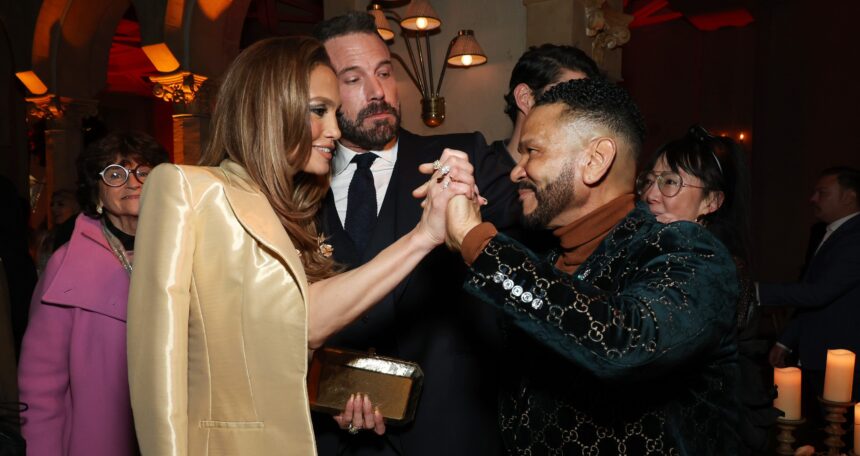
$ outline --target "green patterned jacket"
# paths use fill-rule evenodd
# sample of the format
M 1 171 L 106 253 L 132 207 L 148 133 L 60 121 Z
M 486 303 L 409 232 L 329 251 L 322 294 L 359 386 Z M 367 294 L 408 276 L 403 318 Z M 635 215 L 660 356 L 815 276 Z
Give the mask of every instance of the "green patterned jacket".
M 737 434 L 738 404 L 735 391 L 738 379 L 735 315 L 738 287 L 734 262 L 723 245 L 701 226 L 687 221 L 661 225 L 641 202 L 612 230 L 595 251 L 571 276 L 554 268 L 557 253 L 541 259 L 503 233 L 494 237 L 473 263 L 465 287 L 472 294 L 502 310 L 510 324 L 507 338 L 509 354 L 500 406 L 500 423 L 509 454 L 552 455 L 734 455 L 740 452 Z

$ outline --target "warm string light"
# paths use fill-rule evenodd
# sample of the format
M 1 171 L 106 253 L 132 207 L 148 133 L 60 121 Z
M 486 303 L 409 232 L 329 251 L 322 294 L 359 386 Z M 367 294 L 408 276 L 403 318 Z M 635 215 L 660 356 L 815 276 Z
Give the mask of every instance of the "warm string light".
M 421 30 L 423 30 L 427 28 L 428 22 L 427 18 L 423 17 L 418 17 L 420 18 L 417 18 L 415 23 L 417 28 Z

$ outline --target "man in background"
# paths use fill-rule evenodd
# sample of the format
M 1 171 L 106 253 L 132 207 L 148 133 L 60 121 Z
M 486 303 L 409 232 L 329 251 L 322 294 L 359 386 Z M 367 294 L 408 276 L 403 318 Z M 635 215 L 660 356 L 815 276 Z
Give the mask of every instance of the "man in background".
M 758 284 L 759 299 L 762 306 L 791 306 L 797 310 L 768 356 L 775 367 L 784 367 L 786 357 L 790 352 L 796 355 L 804 371 L 802 386 L 803 415 L 823 425 L 823 415 L 817 412 L 820 408 L 817 398 L 823 391 L 827 349 L 842 348 L 860 354 L 860 249 L 860 170 L 847 167 L 836 167 L 823 170 L 810 200 L 815 218 L 827 225 L 822 239 L 813 252 L 800 282 L 783 284 Z M 860 399 L 860 363 L 856 363 L 853 400 Z
M 539 96 L 554 85 L 568 80 L 590 78 L 601 76 L 598 66 L 585 52 L 573 46 L 549 44 L 544 44 L 536 47 L 532 46 L 519 58 L 512 72 L 509 84 L 509 92 L 504 96 L 506 104 L 505 112 L 513 121 L 513 130 L 510 139 L 494 141 L 491 145 L 491 149 L 502 160 L 508 160 L 511 168 L 520 160 L 518 148 L 523 123 Z
M 425 376 L 414 421 L 402 427 L 388 426 L 384 437 L 365 431 L 352 434 L 338 428 L 330 417 L 315 417 L 318 452 L 322 455 L 498 455 L 500 443 L 496 417 L 499 335 L 493 310 L 470 304 L 462 286 L 464 267 L 456 255 L 441 247 L 432 252 L 390 295 L 350 326 L 330 339 L 326 345 L 356 349 L 418 362 Z M 518 219 L 519 207 L 514 186 L 507 177 L 508 170 L 486 151 L 486 142 L 480 133 L 418 136 L 400 128 L 400 105 L 390 50 L 377 33 L 372 16 L 360 11 L 328 19 L 316 27 L 315 36 L 324 43 L 338 78 L 342 101 L 339 118 L 342 135 L 332 163 L 332 186 L 323 206 L 321 227 L 334 249 L 334 260 L 350 268 L 361 265 L 415 226 L 423 209 L 410 192 L 427 181 L 417 166 L 437 160 L 445 147 L 467 152 L 481 193 L 490 203 L 483 208 L 483 215 L 506 227 Z

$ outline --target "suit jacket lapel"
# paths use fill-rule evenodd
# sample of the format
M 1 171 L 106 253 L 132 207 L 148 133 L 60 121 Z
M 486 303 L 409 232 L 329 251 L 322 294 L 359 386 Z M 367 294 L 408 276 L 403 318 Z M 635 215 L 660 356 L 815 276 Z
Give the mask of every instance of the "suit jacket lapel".
M 307 298 L 307 281 L 302 263 L 297 251 L 268 201 L 251 179 L 243 167 L 229 160 L 224 160 L 220 166 L 228 181 L 224 188 L 227 199 L 240 224 L 259 242 L 270 250 L 286 264 L 291 273 L 295 276 L 297 284 L 306 302 Z
M 334 200 L 333 193 L 329 190 L 324 201 L 323 206 L 320 212 L 321 221 L 320 226 L 327 238 L 327 242 L 333 246 L 333 257 L 338 263 L 352 267 L 360 265 L 360 258 L 351 239 L 348 234 L 344 229 L 341 223 Z
M 399 133 L 398 158 L 393 175 L 399 190 L 395 196 L 398 215 L 396 222 L 395 235 L 398 239 L 413 229 L 420 219 L 422 212 L 420 201 L 414 198 L 410 192 L 425 182 L 425 176 L 418 171 L 418 166 L 426 161 L 425 152 L 420 146 L 415 135 L 401 129 Z
M 842 238 L 860 229 L 860 215 L 856 215 L 844 223 L 831 234 L 824 242 L 813 256 L 810 262 L 809 267 L 806 272 L 805 278 L 812 278 L 817 270 L 820 262 L 824 260 L 831 249 L 836 247 Z
M 418 142 L 416 136 L 402 129 L 399 132 L 398 157 L 392 177 L 392 182 L 397 190 L 394 196 L 397 213 L 393 224 L 394 230 L 392 241 L 397 240 L 413 229 L 420 220 L 423 210 L 420 205 L 420 200 L 415 199 L 412 195 L 412 190 L 421 185 L 425 180 L 425 176 L 418 171 L 418 165 L 427 161 L 425 151 Z M 396 305 L 414 274 L 414 270 L 391 292 Z

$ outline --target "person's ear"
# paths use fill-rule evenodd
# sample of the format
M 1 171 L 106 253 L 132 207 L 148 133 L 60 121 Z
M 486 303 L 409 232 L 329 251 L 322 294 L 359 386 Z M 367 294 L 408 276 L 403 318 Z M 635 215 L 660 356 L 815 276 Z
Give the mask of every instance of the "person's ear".
M 524 115 L 528 115 L 535 102 L 534 93 L 528 85 L 524 83 L 519 83 L 514 89 L 514 98 L 518 108 Z
M 613 139 L 605 137 L 595 139 L 591 148 L 586 150 L 585 162 L 582 171 L 582 179 L 585 184 L 591 186 L 596 185 L 607 176 L 617 155 L 617 145 Z
M 716 212 L 722 205 L 725 199 L 725 194 L 721 191 L 712 191 L 702 202 L 702 206 L 700 211 L 700 215 L 707 215 L 711 213 Z

